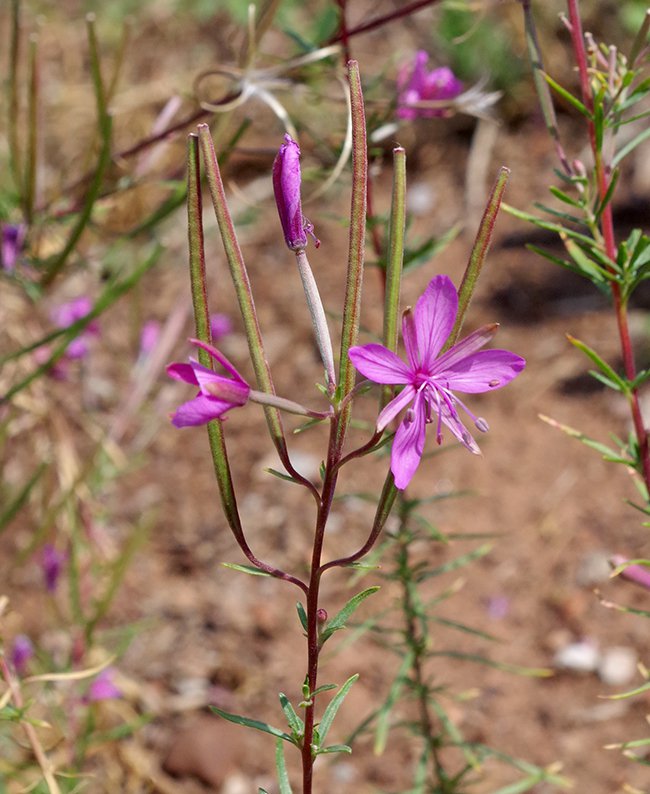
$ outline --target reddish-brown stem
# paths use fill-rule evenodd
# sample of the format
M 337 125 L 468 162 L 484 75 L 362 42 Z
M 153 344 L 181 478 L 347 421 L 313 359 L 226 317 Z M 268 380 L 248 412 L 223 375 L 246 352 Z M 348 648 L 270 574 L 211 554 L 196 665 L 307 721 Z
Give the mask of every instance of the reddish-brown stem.
M 347 26 L 347 0 L 336 0 L 339 10 L 339 22 L 338 33 L 337 35 L 342 45 L 343 65 L 347 64 L 352 59 L 349 43 L 349 36 Z
M 440 1 L 441 0 L 414 0 L 414 2 L 408 3 L 402 7 L 390 12 L 376 17 L 347 30 L 347 38 L 374 30 L 397 19 L 406 17 L 415 12 Z M 326 44 L 336 43 L 342 40 L 340 31 L 326 42 Z
M 602 203 L 607 194 L 611 177 L 609 165 L 604 163 L 601 150 L 598 145 L 595 125 L 593 119 L 594 103 L 592 90 L 588 72 L 588 66 L 578 0 L 568 0 L 569 21 L 573 47 L 578 67 L 583 103 L 592 116 L 588 120 L 589 137 L 594 159 L 594 164 L 599 198 Z M 626 299 L 621 293 L 620 285 L 615 281 L 611 281 L 611 287 L 626 378 L 631 382 L 635 380 L 637 372 L 630 334 Z M 639 457 L 646 489 L 650 494 L 650 452 L 648 442 L 648 435 L 642 415 L 637 388 L 632 388 L 629 395 L 629 402 L 639 449 Z M 602 209 L 601 226 L 605 251 L 610 260 L 616 261 L 617 254 L 611 201 Z
M 337 457 L 338 417 L 331 420 L 327 461 L 320 505 L 318 512 L 312 554 L 310 578 L 307 594 L 307 644 L 308 648 L 307 671 L 307 680 L 310 694 L 316 690 L 317 686 L 319 653 L 318 610 L 319 588 L 322 574 L 321 559 L 326 526 L 334 495 L 337 478 Z M 314 756 L 312 750 L 315 719 L 315 698 L 310 695 L 305 712 L 305 725 L 302 750 L 303 787 L 302 794 L 312 794 Z

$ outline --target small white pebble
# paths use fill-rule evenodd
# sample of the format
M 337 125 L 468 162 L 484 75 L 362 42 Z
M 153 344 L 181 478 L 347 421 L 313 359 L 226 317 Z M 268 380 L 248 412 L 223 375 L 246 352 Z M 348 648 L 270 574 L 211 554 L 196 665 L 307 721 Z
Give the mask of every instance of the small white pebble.
M 621 646 L 615 646 L 604 650 L 598 665 L 598 674 L 600 678 L 605 684 L 613 686 L 621 686 L 629 684 L 635 677 L 637 666 L 637 653 L 633 648 Z
M 558 649 L 554 656 L 553 664 L 556 668 L 581 673 L 593 672 L 597 670 L 600 660 L 600 652 L 597 646 L 593 641 L 587 640 L 570 643 Z

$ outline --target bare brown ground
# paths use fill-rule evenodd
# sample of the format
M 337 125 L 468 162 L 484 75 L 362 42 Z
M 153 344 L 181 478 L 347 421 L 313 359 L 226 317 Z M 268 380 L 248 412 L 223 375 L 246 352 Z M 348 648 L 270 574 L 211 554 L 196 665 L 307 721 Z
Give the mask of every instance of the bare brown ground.
M 647 623 L 603 607 L 582 574 L 587 558 L 615 553 L 647 557 L 646 529 L 624 499 L 635 495 L 627 474 L 540 420 L 542 413 L 600 440 L 629 431 L 623 404 L 582 377 L 587 365 L 564 337 L 568 330 L 616 360 L 615 326 L 607 310 L 574 280 L 524 251 L 521 236 L 531 231 L 503 214 L 467 327 L 499 320 L 498 344 L 527 357 L 527 371 L 503 392 L 471 401 L 491 423 L 480 460 L 459 449 L 425 460 L 412 486 L 416 495 L 469 489 L 473 494 L 437 502 L 426 513 L 444 534 L 481 533 L 493 538 L 489 556 L 432 584 L 432 595 L 461 577 L 464 584 L 439 613 L 496 634 L 502 642 L 492 646 L 449 632 L 434 634 L 434 648 L 486 653 L 493 660 L 533 668 L 550 668 L 556 649 L 573 640 L 590 637 L 602 647 L 625 646 L 647 654 Z M 148 712 L 154 719 L 131 739 L 100 749 L 94 758 L 96 776 L 86 791 L 237 792 L 272 786 L 273 742 L 207 716 L 208 701 L 279 725 L 278 690 L 297 702 L 305 664 L 293 593 L 287 585 L 226 570 L 219 562 L 243 560 L 222 519 L 203 429 L 175 431 L 165 416 L 187 393 L 160 375 L 148 406 L 142 410 L 115 452 L 118 468 L 132 467 L 89 501 L 120 538 L 141 515 L 151 516 L 149 540 L 136 558 L 108 621 L 111 628 L 138 627 L 119 665 L 127 697 L 104 708 L 107 725 Z M 603 745 L 646 735 L 644 701 L 602 699 L 619 691 L 593 676 L 558 672 L 547 678 L 526 677 L 441 657 L 431 664 L 430 675 L 450 689 L 445 705 L 467 737 L 543 766 L 559 761 L 579 794 L 614 794 L 627 782 L 646 792 L 643 771 Z M 281 240 L 266 184 L 257 222 L 240 228 L 275 382 L 280 393 L 315 403 L 319 369 L 297 274 Z M 304 570 L 311 538 L 312 504 L 298 489 L 269 477 L 262 469 L 276 465 L 260 411 L 251 406 L 228 417 L 227 439 L 243 521 L 257 554 L 295 571 Z M 96 402 L 80 411 L 80 398 L 63 383 L 38 388 L 38 421 L 62 459 L 70 449 L 77 466 L 85 453 L 88 426 L 105 423 L 96 385 L 110 383 L 104 404 L 117 405 L 130 388 L 120 356 L 133 358 L 134 338 L 123 333 L 132 316 L 120 306 L 104 321 L 102 343 L 87 375 Z M 466 214 L 463 191 L 468 136 L 461 124 L 455 138 L 438 123 L 403 134 L 410 162 L 409 184 L 432 189 L 428 210 L 417 219 L 410 234 L 441 233 Z M 398 734 L 383 757 L 374 757 L 370 738 L 359 738 L 352 756 L 321 764 L 317 792 L 360 794 L 407 787 L 417 747 Z M 384 698 L 398 664 L 366 635 L 323 661 L 322 680 L 341 683 L 355 671 L 362 674 L 340 714 L 333 738 L 340 741 Z M 523 207 L 542 195 L 552 167 L 550 149 L 536 122 L 512 130 L 503 127 L 487 164 L 488 183 L 501 163 L 513 169 L 507 201 Z M 12 556 L 27 543 L 33 528 L 19 520 L 3 541 L 2 589 L 12 598 L 10 633 L 25 631 L 43 640 L 54 618 L 43 606 L 33 559 L 15 569 Z M 343 294 L 346 240 L 340 223 L 349 199 L 345 180 L 323 202 L 307 207 L 323 245 L 309 256 L 328 309 L 337 314 Z M 183 216 L 164 227 L 170 253 L 165 265 L 146 278 L 139 300 L 145 315 L 165 319 L 173 306 L 188 301 Z M 444 272 L 459 282 L 475 229 L 473 217 L 464 234 L 428 265 L 405 280 L 402 303 L 412 303 L 432 276 Z M 355 548 L 364 537 L 373 511 L 357 502 L 350 509 L 336 505 L 326 547 L 327 557 Z M 233 299 L 214 225 L 210 220 L 207 239 L 212 310 L 232 312 Z M 373 460 L 343 477 L 343 491 L 379 489 L 386 462 Z M 317 430 L 291 442 L 305 467 L 315 474 L 323 449 L 323 435 Z M 363 324 L 379 330 L 381 294 L 376 271 L 366 273 Z M 348 575 L 334 574 L 326 583 L 322 602 L 331 614 L 350 596 Z M 618 580 L 597 584 L 606 597 L 643 607 L 645 594 Z M 480 541 L 454 541 L 422 551 L 440 563 L 479 545 Z M 227 355 L 249 376 L 244 338 L 240 328 L 222 344 Z M 513 775 L 490 763 L 474 791 L 490 794 Z M 388 165 L 378 165 L 374 183 L 380 211 L 385 209 L 390 176 Z M 398 594 L 387 584 L 368 604 L 363 616 L 384 610 Z M 172 779 L 161 769 L 172 747 L 191 774 Z M 509 610 L 502 619 L 490 618 L 486 605 L 495 596 L 508 598 Z M 174 350 L 174 358 L 186 356 L 189 319 Z M 357 56 L 372 58 L 372 39 L 364 39 Z M 360 412 L 370 420 L 375 405 L 369 397 Z M 378 580 L 369 573 L 364 587 Z

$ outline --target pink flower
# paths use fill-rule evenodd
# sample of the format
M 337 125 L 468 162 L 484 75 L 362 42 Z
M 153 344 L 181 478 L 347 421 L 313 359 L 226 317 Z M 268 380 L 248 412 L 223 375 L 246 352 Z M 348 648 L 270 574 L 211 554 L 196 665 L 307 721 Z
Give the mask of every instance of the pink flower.
M 231 318 L 227 315 L 222 313 L 214 313 L 210 315 L 210 325 L 212 341 L 216 342 L 222 338 L 232 333 L 233 327 Z
M 307 245 L 307 233 L 311 235 L 317 248 L 320 244 L 313 232 L 314 226 L 302 215 L 301 192 L 300 149 L 297 143 L 289 134 L 285 134 L 285 143 L 281 145 L 273 164 L 272 176 L 274 192 L 278 211 L 287 246 L 292 250 L 296 251 L 304 249 Z
M 463 90 L 463 85 L 448 67 L 441 67 L 431 70 L 427 69 L 429 57 L 425 51 L 421 50 L 416 53 L 412 66 L 408 65 L 402 68 L 397 79 L 398 96 L 397 111 L 398 118 L 411 120 L 419 117 L 424 118 L 441 117 L 447 115 L 444 105 L 445 101 L 452 100 L 461 94 Z M 418 103 L 433 103 L 428 107 Z
M 349 356 L 357 370 L 368 379 L 380 384 L 403 385 L 404 389 L 380 412 L 376 429 L 381 432 L 404 409 L 408 409 L 394 437 L 391 456 L 391 467 L 397 489 L 404 489 L 412 478 L 420 462 L 424 447 L 426 425 L 436 420 L 436 440 L 442 443 L 442 424 L 446 425 L 460 442 L 473 453 L 480 453 L 478 446 L 461 421 L 457 408 L 462 408 L 480 431 L 488 431 L 487 422 L 473 414 L 453 392 L 478 393 L 501 388 L 519 374 L 526 365 L 524 359 L 508 351 L 500 350 L 479 351 L 494 335 L 498 326 L 494 324 L 482 327 L 440 355 L 441 351 L 453 328 L 458 309 L 458 295 L 449 277 L 440 275 L 432 280 L 412 311 L 408 308 L 403 317 L 403 335 L 408 361 L 402 361 L 396 354 L 378 343 L 351 347 Z
M 81 296 L 71 301 L 61 304 L 52 311 L 51 316 L 54 323 L 60 328 L 66 328 L 72 325 L 92 311 L 93 305 L 91 299 L 85 296 Z M 89 339 L 99 334 L 99 326 L 96 320 L 92 320 L 67 347 L 65 355 L 69 359 L 78 359 L 83 358 L 89 353 Z
M 113 680 L 115 672 L 114 668 L 109 667 L 101 671 L 90 685 L 86 697 L 87 702 L 95 702 L 104 700 L 121 698 L 123 695 L 122 691 L 117 687 Z
M 15 637 L 11 650 L 10 658 L 14 668 L 19 675 L 23 675 L 30 660 L 34 655 L 34 647 L 29 637 L 23 634 L 20 634 Z
M 156 346 L 160 337 L 161 327 L 159 321 L 151 319 L 145 322 L 142 326 L 140 334 L 140 344 L 139 359 L 144 360 L 150 355 Z
M 250 394 L 250 387 L 227 358 L 212 346 L 195 339 L 190 339 L 192 344 L 208 352 L 232 377 L 221 376 L 190 357 L 190 364 L 176 363 L 169 364 L 166 371 L 170 377 L 198 386 L 199 392 L 196 397 L 180 406 L 172 416 L 172 423 L 177 427 L 196 426 L 219 418 L 231 408 L 245 404 Z
M 46 544 L 42 549 L 41 565 L 46 587 L 49 592 L 54 593 L 57 588 L 59 578 L 66 560 L 66 554 L 58 550 L 51 544 Z
M 26 227 L 22 224 L 3 224 L 0 233 L 0 262 L 4 270 L 8 272 L 13 272 L 15 266 L 24 244 L 26 233 Z

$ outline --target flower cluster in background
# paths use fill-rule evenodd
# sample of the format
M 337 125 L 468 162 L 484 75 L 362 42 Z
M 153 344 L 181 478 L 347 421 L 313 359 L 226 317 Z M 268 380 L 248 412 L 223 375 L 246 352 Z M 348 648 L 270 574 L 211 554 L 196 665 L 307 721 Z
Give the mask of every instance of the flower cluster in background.
M 409 121 L 417 118 L 431 118 L 449 115 L 449 101 L 459 96 L 463 91 L 463 83 L 455 76 L 450 68 L 445 66 L 428 70 L 429 54 L 425 51 L 419 50 L 411 63 L 404 65 L 399 72 L 397 80 L 398 97 L 397 102 L 397 117 Z

